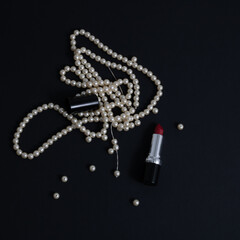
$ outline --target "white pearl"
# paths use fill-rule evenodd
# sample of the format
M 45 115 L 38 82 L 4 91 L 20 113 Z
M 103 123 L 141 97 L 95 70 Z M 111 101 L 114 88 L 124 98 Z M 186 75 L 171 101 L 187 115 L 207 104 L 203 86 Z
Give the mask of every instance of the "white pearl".
M 19 157 L 22 153 L 22 150 L 18 149 L 16 152 L 18 156 L 19 154 Z
M 79 33 L 82 35 L 86 34 L 85 33 L 85 30 L 83 29 L 81 29 Z
M 138 199 L 134 199 L 133 202 L 134 207 L 135 206 L 139 206 L 140 202 Z
M 178 131 L 179 130 L 183 130 L 184 129 L 184 125 L 181 123 L 180 122 L 177 126 Z
M 14 150 L 18 150 L 19 149 L 19 145 L 18 144 L 14 144 L 13 148 Z
M 91 132 L 90 135 L 93 139 L 94 138 L 96 137 L 96 133 L 95 132 Z
M 34 157 L 34 155 L 32 154 L 28 154 L 28 159 L 32 160 Z
M 99 132 L 97 132 L 96 135 L 97 138 L 101 138 L 102 136 L 103 135 Z
M 26 159 L 28 155 L 26 155 L 28 154 L 24 152 L 21 154 L 22 158 Z
M 57 141 L 58 137 L 57 139 L 57 136 L 53 135 L 52 138 L 53 141 Z
M 130 128 L 134 128 L 135 127 L 134 123 L 131 122 L 129 125 Z
M 141 125 L 141 121 L 140 120 L 136 120 L 135 123 L 136 126 L 140 126 Z
M 113 147 L 114 150 L 117 151 L 119 150 L 119 147 L 116 143 Z
M 137 62 L 137 57 L 133 56 L 131 59 L 132 62 Z
M 89 136 L 87 137 L 86 138 L 86 142 L 90 143 L 92 140 L 93 139 Z
M 42 145 L 44 149 L 47 149 L 49 147 L 48 143 L 45 143 Z M 56 138 L 58 139 L 57 136 Z
M 122 131 L 124 126 L 123 125 L 121 122 L 120 124 L 118 124 L 117 130 L 120 131 Z
M 38 157 L 40 155 L 39 151 L 34 151 L 33 155 L 35 156 L 33 157 Z
M 53 194 L 53 198 L 56 200 L 60 198 L 60 194 L 56 192 Z
M 119 170 L 116 170 L 114 171 L 114 175 L 117 179 L 120 175 L 120 171 Z
M 108 151 L 109 154 L 113 154 L 114 152 L 113 148 L 109 148 Z
M 157 108 L 153 108 L 152 112 L 155 114 L 159 113 L 158 112 L 158 109 Z
M 118 125 L 118 123 L 114 121 L 112 122 L 112 126 L 116 128 Z
M 39 147 L 38 151 L 41 153 L 45 152 L 44 151 L 44 148 L 43 147 Z
M 117 139 L 112 139 L 111 142 L 113 144 L 117 144 L 118 140 L 117 142 Z
M 89 168 L 90 171 L 92 172 L 96 171 L 96 169 L 95 165 L 90 165 Z
M 107 135 L 103 135 L 102 138 L 103 141 L 107 141 L 108 137 Z
M 66 176 L 62 176 L 61 179 L 62 182 L 65 183 L 68 181 L 68 177 Z

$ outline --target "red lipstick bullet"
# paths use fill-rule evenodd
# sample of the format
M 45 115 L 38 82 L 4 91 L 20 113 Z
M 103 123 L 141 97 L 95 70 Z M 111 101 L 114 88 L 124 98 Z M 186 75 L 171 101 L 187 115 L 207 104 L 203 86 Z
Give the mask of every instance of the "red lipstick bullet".
M 160 157 L 161 146 L 163 137 L 163 129 L 161 125 L 159 123 L 155 128 L 154 133 L 152 137 L 150 152 L 145 162 L 145 168 L 144 179 L 144 183 L 148 185 L 156 185 L 158 180 L 159 171 L 162 164 Z

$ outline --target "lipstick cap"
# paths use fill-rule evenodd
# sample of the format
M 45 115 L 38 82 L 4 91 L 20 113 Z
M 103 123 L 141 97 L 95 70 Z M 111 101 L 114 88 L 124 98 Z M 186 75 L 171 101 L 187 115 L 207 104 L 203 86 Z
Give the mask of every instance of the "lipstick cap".
M 92 95 L 87 95 L 81 96 L 77 95 L 73 97 L 69 98 L 68 97 L 68 102 L 71 114 L 72 113 L 76 113 L 83 112 L 89 110 L 94 110 L 98 108 L 99 108 L 99 102 L 98 97 L 94 94 L 90 94 Z
M 153 163 L 149 162 L 146 162 L 145 165 L 144 182 L 145 184 L 150 185 L 156 185 L 158 181 L 158 176 L 160 171 L 160 167 L 162 167 L 158 164 Z

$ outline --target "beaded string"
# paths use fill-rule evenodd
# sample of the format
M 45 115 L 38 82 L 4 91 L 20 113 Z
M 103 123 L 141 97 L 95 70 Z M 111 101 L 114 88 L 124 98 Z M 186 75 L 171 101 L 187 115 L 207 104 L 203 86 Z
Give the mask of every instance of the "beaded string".
M 60 80 L 66 84 L 75 87 L 84 89 L 80 95 L 95 94 L 98 96 L 100 103 L 100 108 L 94 111 L 80 112 L 77 117 L 72 114 L 68 114 L 63 108 L 56 104 L 50 103 L 38 107 L 28 114 L 19 125 L 14 136 L 13 143 L 13 147 L 17 154 L 23 158 L 33 159 L 37 157 L 47 149 L 51 145 L 63 136 L 75 129 L 79 130 L 86 136 L 86 140 L 89 144 L 95 137 L 107 141 L 108 137 L 107 132 L 109 125 L 119 131 L 127 131 L 141 124 L 140 120 L 151 113 L 157 114 L 159 110 L 155 107 L 161 96 L 163 88 L 159 79 L 149 70 L 138 64 L 136 56 L 129 59 L 115 52 L 94 36 L 82 29 L 76 30 L 70 36 L 71 49 L 74 55 L 75 66 L 65 66 L 60 72 Z M 47 109 L 53 109 L 69 120 L 71 124 L 54 135 L 50 138 L 37 149 L 31 153 L 27 153 L 20 149 L 19 142 L 20 136 L 28 122 L 36 115 Z M 147 106 L 145 110 L 136 113 L 139 103 L 140 89 L 139 82 L 132 70 L 138 71 L 147 76 L 156 86 L 157 90 L 155 96 Z M 75 39 L 79 36 L 86 37 L 105 53 L 122 63 L 111 62 L 87 49 L 85 47 L 77 48 Z M 103 79 L 90 63 L 84 57 L 84 55 L 107 67 L 114 77 L 115 81 L 111 81 L 108 79 Z M 118 169 L 118 153 L 119 147 L 116 140 L 113 136 L 112 142 L 112 147 L 107 150 L 109 154 L 117 153 L 117 171 Z M 84 125 L 91 122 L 102 123 L 102 129 L 97 132 L 91 131 Z M 123 79 L 117 79 L 111 70 L 115 69 L 126 73 L 127 77 Z M 72 80 L 66 77 L 67 72 L 73 72 L 79 80 Z M 114 115 L 113 111 L 116 107 L 120 108 L 122 114 Z M 121 88 L 124 84 L 127 88 L 127 93 L 124 95 Z

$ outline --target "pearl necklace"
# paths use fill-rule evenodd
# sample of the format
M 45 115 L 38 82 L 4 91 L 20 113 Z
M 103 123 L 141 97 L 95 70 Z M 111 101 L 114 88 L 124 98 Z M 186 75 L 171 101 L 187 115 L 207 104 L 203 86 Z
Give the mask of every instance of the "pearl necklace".
M 111 126 L 112 143 L 112 147 L 107 150 L 109 154 L 117 153 L 117 171 L 118 169 L 118 152 L 119 148 L 117 140 L 113 137 L 112 127 L 120 131 L 127 131 L 141 124 L 140 119 L 146 117 L 151 112 L 157 114 L 159 110 L 155 107 L 162 94 L 162 86 L 160 80 L 150 71 L 137 63 L 137 58 L 132 56 L 131 60 L 115 52 L 107 46 L 102 43 L 94 36 L 82 29 L 83 30 L 76 30 L 70 36 L 71 49 L 74 53 L 75 66 L 66 66 L 60 71 L 61 81 L 69 85 L 87 90 L 81 92 L 81 95 L 94 94 L 98 96 L 100 103 L 100 108 L 97 110 L 78 113 L 77 116 L 68 113 L 58 105 L 51 103 L 40 106 L 30 112 L 19 125 L 14 136 L 13 143 L 13 147 L 17 154 L 23 158 L 33 159 L 37 157 L 47 149 L 51 145 L 63 136 L 76 129 L 80 130 L 86 136 L 86 140 L 89 144 L 94 138 L 98 138 L 104 141 L 108 140 L 107 131 Z M 48 109 L 53 109 L 69 120 L 71 124 L 51 137 L 36 150 L 31 153 L 27 153 L 21 150 L 19 144 L 19 139 L 23 129 L 33 117 Z M 153 99 L 145 110 L 136 113 L 139 103 L 140 90 L 139 81 L 134 74 L 132 69 L 139 71 L 151 79 L 157 87 L 157 92 Z M 97 62 L 107 67 L 113 73 L 111 69 L 116 69 L 127 74 L 129 78 L 117 79 L 113 74 L 115 81 L 111 81 L 107 79 L 103 80 L 96 70 L 92 66 L 84 57 L 84 54 Z M 109 55 L 123 64 L 108 61 L 92 52 L 84 47 L 76 48 L 76 36 L 82 36 L 87 38 L 99 48 Z M 99 132 L 94 132 L 87 129 L 84 125 L 93 122 L 100 122 L 104 125 Z M 65 75 L 69 72 L 73 73 L 81 80 L 77 81 L 68 79 Z M 121 108 L 122 114 L 114 116 L 112 110 L 116 107 Z M 127 94 L 124 95 L 121 88 L 122 84 L 127 87 Z

